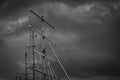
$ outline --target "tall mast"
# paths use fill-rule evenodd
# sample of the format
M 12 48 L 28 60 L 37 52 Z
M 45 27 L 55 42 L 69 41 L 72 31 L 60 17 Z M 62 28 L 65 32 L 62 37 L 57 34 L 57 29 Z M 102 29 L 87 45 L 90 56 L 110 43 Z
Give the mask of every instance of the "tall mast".
M 44 22 L 51 27 L 51 28 L 56 29 L 53 25 L 48 22 L 42 17 L 37 14 L 32 10 L 30 9 L 29 11 L 32 13 Z
M 26 77 L 23 79 L 27 80 L 30 78 L 28 77 L 33 78 L 30 80 L 37 80 L 39 78 L 41 80 L 60 80 L 56 74 L 51 63 L 52 62 L 56 62 L 55 60 L 51 59 L 51 56 L 50 58 L 48 54 L 47 56 L 47 51 L 46 53 L 47 47 L 45 45 L 46 43 L 45 42 L 47 41 L 49 45 L 48 47 L 50 47 L 55 56 L 63 71 L 68 80 L 70 80 L 70 79 L 64 67 L 56 53 L 55 49 L 53 48 L 56 47 L 56 44 L 52 41 L 47 38 L 45 34 L 45 32 L 46 32 L 44 27 L 44 23 L 48 25 L 53 29 L 57 29 L 55 27 L 44 19 L 43 16 L 40 16 L 37 14 L 32 10 L 30 10 L 30 12 L 37 16 L 40 20 L 41 18 L 41 25 L 42 23 L 41 28 L 42 28 L 40 33 L 39 31 L 38 31 L 34 29 L 35 28 L 31 25 L 28 25 L 28 26 L 30 33 L 30 45 L 28 45 L 29 49 L 30 49 L 30 53 L 32 53 L 32 63 L 31 61 L 30 66 L 28 66 L 28 62 L 27 62 L 29 59 L 26 51 L 25 56 L 25 73 L 19 73 L 22 74 Z M 35 36 L 35 31 L 39 33 L 41 37 L 41 48 L 42 48 L 41 50 L 37 49 L 39 47 L 36 47 L 35 42 L 36 34 Z M 38 67 L 36 63 L 39 63 L 38 61 L 38 57 L 39 57 L 41 61 L 40 63 L 43 64 Z M 18 77 L 17 75 L 16 80 L 18 79 L 21 80 L 22 78 L 21 74 L 19 78 Z M 29 71 L 28 69 L 33 70 L 30 73 L 32 72 L 32 75 L 31 77 L 31 75 L 31 74 L 27 74 L 29 73 Z M 36 53 L 40 55 L 38 56 L 36 54 Z M 28 75 L 29 75 L 30 75 L 29 77 Z M 42 68 L 39 68 L 40 67 Z M 39 75 L 41 76 L 38 76 Z
M 57 55 L 52 45 L 51 46 L 51 41 L 48 40 L 44 34 L 43 27 L 42 25 L 42 33 L 43 47 L 43 53 L 45 54 L 44 41 L 44 39 L 47 39 L 50 47 L 52 50 L 54 54 L 57 59 L 57 60 L 59 63 L 62 69 L 66 76 L 68 80 L 70 80 L 70 76 L 69 78 L 68 74 L 65 69 Z M 55 27 L 48 22 L 43 18 L 43 15 L 42 17 L 37 14 L 32 10 L 29 10 L 29 11 L 39 18 L 41 21 L 43 26 L 43 22 L 50 26 L 51 28 L 55 29 Z
M 42 26 L 41 24 L 42 30 L 42 35 L 43 33 L 42 40 L 42 52 L 45 56 L 46 54 L 45 43 L 45 39 L 44 35 L 45 37 L 44 27 L 43 20 L 41 20 L 41 22 Z M 43 71 L 46 72 L 46 65 L 45 62 L 46 64 L 45 58 L 46 57 L 42 56 L 43 67 Z M 43 15 L 41 18 L 43 19 Z M 43 77 L 45 78 L 45 74 Z
M 27 51 L 25 54 L 25 80 L 29 80 L 27 78 L 28 73 L 27 75 Z
M 35 51 L 34 53 L 35 45 L 35 35 L 33 29 L 34 28 L 30 25 L 28 26 L 31 33 L 30 35 L 31 41 L 31 51 L 33 55 L 33 62 L 32 66 L 33 70 L 33 80 L 35 80 L 35 69 L 34 71 L 35 67 Z

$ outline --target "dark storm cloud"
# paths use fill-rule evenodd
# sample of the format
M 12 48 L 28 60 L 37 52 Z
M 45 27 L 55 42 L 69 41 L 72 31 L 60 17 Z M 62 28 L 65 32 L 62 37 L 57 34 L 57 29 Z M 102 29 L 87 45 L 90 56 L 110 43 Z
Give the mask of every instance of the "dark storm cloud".
M 0 3 L 0 7 L 2 7 L 2 5 L 8 0 L 1 0 Z
M 0 65 L 1 63 L 0 70 L 0 77 L 1 79 L 4 78 L 2 79 L 6 78 L 4 79 L 8 78 L 6 79 L 10 78 L 11 75 L 15 74 L 15 71 L 16 73 L 19 69 L 18 65 L 16 63 L 16 59 L 12 57 L 14 56 L 10 56 L 15 53 L 13 52 L 15 51 L 10 50 L 9 48 L 3 39 L 0 39 L 0 57 L 1 55 L 0 60 Z M 15 67 L 16 66 L 18 67 Z
M 84 3 L 89 1 L 90 2 L 96 2 L 94 1 L 99 2 L 97 1 L 102 2 L 116 2 L 119 0 L 108 0 L 110 1 L 106 0 L 3 0 L 5 1 L 2 0 L 1 3 L 0 11 L 1 13 L 0 17 L 3 18 L 4 18 L 10 15 L 12 16 L 13 15 L 20 12 L 20 11 L 30 7 L 31 6 L 38 5 L 39 4 L 40 5 L 44 2 L 61 2 L 72 3 L 70 4 L 74 3 L 72 4 L 77 3 L 79 4 Z
M 69 45 L 73 47 L 66 46 L 68 47 L 66 48 L 64 47 L 65 45 L 63 47 L 67 50 L 64 50 L 64 53 L 67 55 L 63 55 L 66 57 L 67 56 L 68 60 L 66 63 L 66 68 L 71 75 L 72 73 L 72 76 L 77 76 L 81 77 L 85 76 L 102 75 L 115 76 L 119 76 L 120 70 L 119 68 L 120 66 L 119 58 L 120 56 L 118 56 L 119 52 L 119 46 L 118 46 L 120 43 L 119 44 L 120 37 L 118 36 L 119 34 L 119 14 L 118 16 L 119 10 L 115 11 L 117 12 L 112 12 L 108 5 L 104 5 L 104 7 L 101 2 L 100 4 L 95 4 L 97 5 L 92 8 L 94 8 L 93 12 L 95 11 L 98 15 L 96 16 L 92 14 L 90 14 L 89 10 L 89 6 L 87 5 L 88 6 L 84 8 L 83 7 L 81 12 L 79 8 L 82 6 L 77 7 L 72 10 L 71 7 L 67 6 L 65 5 L 67 4 L 56 4 L 58 5 L 53 4 L 49 5 L 49 9 L 53 8 L 52 9 L 55 15 L 54 14 L 51 18 L 52 20 L 54 15 L 55 16 L 56 15 L 60 17 L 54 17 L 55 24 L 59 24 L 60 28 L 65 30 L 67 33 L 67 31 L 74 32 L 78 33 L 80 40 L 80 41 L 76 43 L 76 42 L 72 41 L 74 42 L 68 43 L 70 44 L 74 43 L 76 45 Z M 87 15 L 81 13 L 85 11 L 88 10 L 88 13 Z M 96 19 L 97 21 L 96 17 L 100 17 L 97 19 L 100 20 L 100 23 L 95 21 Z M 74 46 L 75 48 L 77 44 L 78 49 L 74 49 Z M 93 17 L 92 18 L 90 17 L 90 19 L 85 17 L 88 17 L 91 16 Z M 77 16 L 79 12 L 80 16 L 75 17 Z M 68 19 L 67 23 L 64 22 Z M 85 15 L 87 16 L 82 16 L 80 15 Z M 104 18 L 107 18 L 105 21 Z M 117 15 L 115 14 L 113 13 L 117 13 Z M 69 19 L 73 18 L 72 19 L 72 20 Z M 67 35 L 66 38 L 68 38 Z M 74 56 L 72 54 L 73 52 Z M 69 67 L 70 65 L 72 67 Z M 101 7 L 102 4 L 102 9 Z M 107 16 L 110 15 L 112 16 Z M 115 17 L 117 16 L 118 18 Z M 111 19 L 113 20 L 108 20 Z M 104 14 L 105 12 L 105 16 Z M 88 16 L 88 14 L 90 15 Z M 63 40 L 65 40 L 64 38 Z M 85 52 L 84 50 L 85 48 Z M 64 27 L 61 27 L 62 26 Z M 68 65 L 69 63 L 69 66 Z
M 41 0 L 5 0 L 7 1 L 1 4 L 2 6 L 1 7 L 1 11 L 0 9 L 1 14 L 0 17 L 2 18 L 11 17 L 9 16 L 13 16 L 16 15 L 14 14 L 19 15 L 18 13 L 23 10 L 35 4 L 36 2 L 36 4 L 42 2 Z
M 31 8 L 36 6 L 40 7 L 44 5 L 40 2 L 43 2 L 45 7 L 47 6 L 48 7 L 42 10 L 48 10 L 47 16 L 49 20 L 56 25 L 59 30 L 60 28 L 60 32 L 55 31 L 55 32 L 54 36 L 52 36 L 54 40 L 58 41 L 58 44 L 60 44 L 60 48 L 62 48 L 64 53 L 63 56 L 65 57 L 61 57 L 63 60 L 63 64 L 64 64 L 67 71 L 72 77 L 86 77 L 99 75 L 118 76 L 119 76 L 120 71 L 119 66 L 120 68 L 119 57 L 120 57 L 119 52 L 119 39 L 120 41 L 119 34 L 119 15 L 119 11 L 118 7 L 120 6 L 114 8 L 107 4 L 112 4 L 112 1 L 113 2 L 117 2 L 118 0 L 48 0 L 44 1 L 38 0 L 8 0 L 6 1 L 1 2 L 1 18 L 3 19 L 7 17 L 16 18 L 17 16 L 17 19 L 8 19 L 11 21 L 9 21 L 5 19 L 5 25 L 3 24 L 2 23 L 0 29 L 1 33 L 4 29 L 4 25 L 5 27 L 7 23 L 8 31 L 8 38 L 3 39 L 3 41 L 0 41 L 1 47 L 0 51 L 1 53 L 2 58 L 1 59 L 1 63 L 3 63 L 2 67 L 0 67 L 1 72 L 4 72 L 4 75 L 1 73 L 1 77 L 6 75 L 7 72 L 11 73 L 14 69 L 13 69 L 16 65 L 13 66 L 13 64 L 18 64 L 18 62 L 13 60 L 15 59 L 16 61 L 16 56 L 19 55 L 20 57 L 20 52 L 22 51 L 21 46 L 26 41 L 24 37 L 20 38 L 19 39 L 20 36 L 24 36 L 26 34 L 20 35 L 16 34 L 18 33 L 22 34 L 24 29 L 23 25 L 22 25 L 18 23 L 20 19 L 21 20 L 20 14 L 24 13 L 23 9 Z M 97 4 L 96 3 L 92 6 L 92 10 L 90 7 L 92 3 L 88 4 L 88 2 L 97 2 L 97 1 L 101 3 Z M 16 55 L 9 55 L 9 53 L 16 53 Z M 15 38 L 11 35 L 16 35 L 17 37 L 18 38 L 13 39 Z M 71 3 L 76 3 L 73 5 L 78 4 L 76 6 L 72 6 L 73 4 Z M 5 41 L 5 39 L 10 39 L 6 41 L 8 42 L 3 42 Z M 104 2 L 108 3 L 103 5 Z M 84 4 L 86 5 L 80 5 L 82 4 L 80 3 Z M 8 51 L 10 52 L 6 52 L 6 50 Z M 51 3 L 54 2 L 55 1 L 55 3 Z M 114 9 L 116 8 L 117 10 Z M 8 47 L 9 44 L 9 49 Z M 7 68 L 8 70 L 5 69 Z

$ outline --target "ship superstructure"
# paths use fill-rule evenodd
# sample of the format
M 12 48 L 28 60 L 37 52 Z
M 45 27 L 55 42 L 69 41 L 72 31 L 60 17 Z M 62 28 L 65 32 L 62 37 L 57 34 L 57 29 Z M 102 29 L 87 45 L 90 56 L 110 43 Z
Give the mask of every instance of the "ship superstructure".
M 40 26 L 41 30 L 40 31 L 36 29 L 35 29 L 34 25 L 31 24 L 29 25 L 28 26 L 30 37 L 30 42 L 27 46 L 28 50 L 25 54 L 25 73 L 21 73 L 17 75 L 16 80 L 24 80 L 22 79 L 27 80 L 62 80 L 56 73 L 55 69 L 53 68 L 52 63 L 54 63 L 58 62 L 66 77 L 64 80 L 70 80 L 70 79 L 65 69 L 56 53 L 55 49 L 54 49 L 57 45 L 51 40 L 46 36 L 46 33 L 44 24 L 48 25 L 49 27 L 50 28 L 54 30 L 57 28 L 55 27 L 47 21 L 45 20 L 43 16 L 39 16 L 37 13 L 32 10 L 29 10 L 31 13 L 39 19 L 41 20 L 41 28 Z M 46 45 L 48 45 L 52 52 L 54 56 L 54 58 L 50 57 L 48 54 L 49 52 L 47 50 Z M 40 49 L 36 43 L 36 40 L 39 33 L 39 35 L 41 40 L 39 41 L 41 41 L 40 46 L 41 47 Z M 24 76 L 24 78 L 20 78 L 22 77 Z M 31 57 L 29 56 L 30 54 L 31 56 Z M 20 75 L 19 77 L 17 76 Z M 32 61 L 29 61 L 30 60 Z

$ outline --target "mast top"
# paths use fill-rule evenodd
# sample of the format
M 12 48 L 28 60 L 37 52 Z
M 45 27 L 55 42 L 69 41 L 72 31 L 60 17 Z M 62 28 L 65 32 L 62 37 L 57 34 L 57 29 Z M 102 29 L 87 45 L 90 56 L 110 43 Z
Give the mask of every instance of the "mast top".
M 42 22 L 44 22 L 52 28 L 55 29 L 57 28 L 55 27 L 43 18 L 43 16 L 40 16 L 31 9 L 29 9 L 29 11 L 39 18 L 39 20 L 40 18 Z

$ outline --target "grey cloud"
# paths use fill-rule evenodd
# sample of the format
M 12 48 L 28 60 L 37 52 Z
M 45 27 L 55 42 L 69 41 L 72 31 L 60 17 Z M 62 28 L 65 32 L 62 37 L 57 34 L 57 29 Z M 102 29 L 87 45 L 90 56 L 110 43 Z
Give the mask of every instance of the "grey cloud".
M 2 57 L 0 59 L 1 66 L 0 67 L 0 77 L 3 78 L 7 79 L 11 77 L 10 76 L 14 74 L 16 70 L 17 72 L 19 68 L 17 68 L 19 66 L 17 65 L 16 65 L 15 58 L 14 59 L 11 55 L 15 54 L 13 53 L 15 52 L 9 49 L 9 48 L 3 39 L 0 39 L 0 54 Z M 16 66 L 18 66 L 16 67 L 14 66 Z
M 114 24 L 112 25 L 116 24 L 110 20 L 109 19 L 109 17 L 105 17 L 108 18 L 106 21 L 106 22 L 102 20 L 103 22 L 101 24 L 89 23 L 76 23 L 68 20 L 61 16 L 56 18 L 49 17 L 54 20 L 56 25 L 60 24 L 59 25 L 61 30 L 62 29 L 69 32 L 69 31 L 76 32 L 78 34 L 80 39 L 78 43 L 77 41 L 77 45 L 74 41 L 75 45 L 71 45 L 71 48 L 67 47 L 66 49 L 64 46 L 63 44 L 63 46 L 66 50 L 63 52 L 67 55 L 63 55 L 66 56 L 64 57 L 69 56 L 66 65 L 68 72 L 73 75 L 78 75 L 78 76 L 82 75 L 80 73 L 83 69 L 83 74 L 86 71 L 88 73 L 99 75 L 120 76 L 118 74 L 120 71 L 118 68 L 120 66 L 119 63 L 119 56 L 117 56 L 119 52 L 118 46 L 119 42 L 119 36 L 117 36 L 119 32 L 116 30 L 119 30 L 119 28 L 117 27 L 119 23 L 116 23 L 117 26 L 112 26 L 108 23 Z M 90 58 L 93 53 L 94 56 L 97 55 L 94 60 L 94 57 L 93 59 L 93 63 L 94 63 L 93 65 L 91 61 L 90 63 L 90 60 L 80 60 L 82 59 L 79 56 L 83 57 L 88 50 L 88 54 L 90 54 L 91 55 L 86 55 L 85 57 L 89 56 Z M 79 61 L 74 61 L 73 57 L 76 55 L 76 57 L 78 57 L 81 59 L 78 59 Z M 113 18 L 115 17 L 112 13 L 112 19 L 116 22 L 117 19 Z M 75 50 L 74 47 L 77 46 L 79 50 Z M 102 55 L 106 55 L 105 59 L 105 61 Z M 73 60 L 73 62 L 70 62 L 69 64 L 69 60 Z M 86 66 L 84 63 L 90 64 Z M 70 69 L 67 65 L 68 65 L 72 67 Z M 100 9 L 100 13 L 101 11 L 101 10 L 105 7 L 101 8 Z M 69 23 L 65 23 L 66 20 Z M 78 62 L 80 61 L 84 61 L 82 62 Z M 75 54 L 76 52 L 78 55 Z M 102 56 L 101 58 L 98 57 Z M 68 15 L 70 14 L 68 13 L 67 13 Z M 82 49 L 79 48 L 83 47 L 82 48 Z M 85 51 L 85 52 L 83 51 L 84 49 Z M 99 9 L 98 11 L 99 14 Z M 73 48 L 74 50 L 71 49 Z M 110 58 L 108 57 L 111 56 Z M 107 8 L 109 8 L 108 6 Z M 82 34 L 82 38 L 81 36 Z M 103 11 L 104 13 L 104 10 Z M 62 26 L 64 27 L 61 27 Z M 115 28 L 116 27 L 118 28 Z M 84 52 L 81 52 L 82 51 Z M 74 55 L 71 55 L 72 54 Z M 108 67 L 110 68 L 107 68 Z
M 120 72 L 119 67 L 120 66 L 119 63 L 119 38 L 118 34 L 119 32 L 119 17 L 117 20 L 113 15 L 111 19 L 114 21 L 109 20 L 109 16 L 105 16 L 105 18 L 107 18 L 106 22 L 104 21 L 103 20 L 104 17 L 102 17 L 102 20 L 100 15 L 94 16 L 96 14 L 102 13 L 103 12 L 107 12 L 107 14 L 110 14 L 111 12 L 110 8 L 101 4 L 103 3 L 100 3 L 98 7 L 97 4 L 94 6 L 93 7 L 93 12 L 96 11 L 97 11 L 89 20 L 89 22 L 91 19 L 91 22 L 94 18 L 102 21 L 102 23 L 97 23 L 93 21 L 92 23 L 90 22 L 88 23 L 86 20 L 88 20 L 88 18 L 86 19 L 84 23 L 77 22 L 73 20 L 69 20 L 71 19 L 70 12 L 65 10 L 65 13 L 69 18 L 64 17 L 63 15 L 59 16 L 53 11 L 49 9 L 48 10 L 47 9 L 48 13 L 46 13 L 48 18 L 46 19 L 48 20 L 56 26 L 57 26 L 57 29 L 60 29 L 60 33 L 55 37 L 53 36 L 52 40 L 57 40 L 59 38 L 56 37 L 60 36 L 59 39 L 61 44 L 61 40 L 60 39 L 66 40 L 67 43 L 68 41 L 68 44 L 62 44 L 60 48 L 63 48 L 64 50 L 62 56 L 65 56 L 59 58 L 63 59 L 62 61 L 66 68 L 68 73 L 72 76 L 79 77 L 84 77 L 100 75 L 119 76 L 118 73 Z M 17 54 L 12 56 L 6 57 L 10 59 L 6 60 L 10 63 L 14 63 L 17 64 L 17 62 L 13 60 L 9 60 L 12 58 L 9 57 L 11 57 L 16 60 L 15 56 L 18 55 L 20 56 L 20 52 L 17 51 L 21 50 L 23 52 L 24 49 L 21 48 L 22 43 L 24 45 L 25 41 L 22 37 L 23 40 L 19 40 L 19 37 L 24 35 L 26 34 L 23 34 L 23 29 L 24 31 L 25 27 L 20 27 L 14 26 L 15 30 L 7 35 L 10 37 L 5 39 L 13 38 L 11 40 L 7 40 L 7 43 L 3 44 L 3 45 L 7 44 L 6 47 L 10 47 L 8 48 L 1 48 L 1 53 L 6 53 L 5 56 L 3 55 L 5 58 L 6 54 L 11 52 L 3 52 L 7 49 L 8 50 L 9 48 L 12 50 L 11 53 L 13 52 Z M 3 13 L 8 13 L 6 14 L 1 14 L 4 15 L 13 16 L 12 13 L 14 14 L 18 14 L 14 16 L 20 17 L 21 14 L 18 13 L 18 11 L 24 9 L 29 6 L 31 7 L 31 6 L 33 2 L 35 7 L 38 4 L 34 4 L 38 1 L 34 2 L 34 1 L 16 1 L 12 0 L 14 1 L 8 1 L 6 5 L 8 6 L 4 8 Z M 6 67 L 10 70 L 7 71 L 10 72 L 14 69 L 13 65 L 8 65 L 9 67 L 10 68 Z M 70 5 L 66 7 L 69 8 L 70 7 L 79 11 L 79 9 L 75 9 L 78 7 L 74 7 Z M 17 39 L 14 40 L 14 37 L 10 35 L 15 34 Z M 84 19 L 89 13 L 86 16 L 81 19 L 80 17 L 78 20 L 78 21 Z M 78 37 L 71 36 L 73 35 L 69 33 L 73 33 Z M 7 69 L 2 67 L 3 71 Z M 43 4 L 45 4 L 45 7 L 49 2 Z M 18 32 L 23 35 L 20 35 L 17 34 Z M 63 3 L 66 5 L 68 5 L 67 4 L 61 1 Z M 3 62 L 0 63 L 5 63 L 3 58 Z M 38 6 L 36 7 L 41 7 L 42 5 Z M 15 43 L 20 43 L 21 45 L 17 44 Z M 78 2 L 83 2 L 79 0 Z M 23 13 L 23 11 L 19 11 L 22 13 Z M 5 72 L 5 76 L 6 74 L 8 72 Z M 73 1 L 76 2 L 77 2 L 77 0 Z M 106 8 L 107 7 L 104 11 L 104 7 Z M 50 4 L 52 5 L 51 1 Z M 3 26 L 5 25 L 0 24 Z M 0 27 L 2 30 L 3 28 Z M 80 3 L 79 6 L 81 6 Z M 63 11 L 60 12 L 63 13 Z M 116 13 L 118 13 L 117 10 Z M 38 24 L 39 23 L 35 24 L 38 25 Z M 57 31 L 54 32 L 57 33 Z M 2 42 L 0 43 L 1 45 L 2 43 Z M 10 44 L 10 46 L 7 45 Z M 59 4 L 58 7 L 59 9 Z M 66 8 L 61 8 L 64 9 Z M 10 10 L 13 9 L 12 11 Z M 62 54 L 57 54 L 60 55 Z M 2 65 L 5 66 L 7 65 Z M 104 1 L 106 0 L 102 0 Z M 108 13 L 107 11 L 108 9 Z
M 40 5 L 43 3 L 48 2 L 64 2 L 68 4 L 71 3 L 72 6 L 75 2 L 75 5 L 77 2 L 78 5 L 82 3 L 87 3 L 88 1 L 91 2 L 96 2 L 94 1 L 98 2 L 102 2 L 102 1 L 107 3 L 110 2 L 118 2 L 118 0 L 108 0 L 110 1 L 106 0 L 101 0 L 103 1 L 99 0 L 56 0 L 58 1 L 54 0 L 4 0 L 6 1 L 1 1 L 1 9 L 0 7 L 1 16 L 0 17 L 3 18 L 4 18 L 10 15 L 12 16 L 13 15 L 14 17 L 14 14 L 19 15 L 19 12 L 24 10 L 25 9 L 31 7 L 31 6 Z

